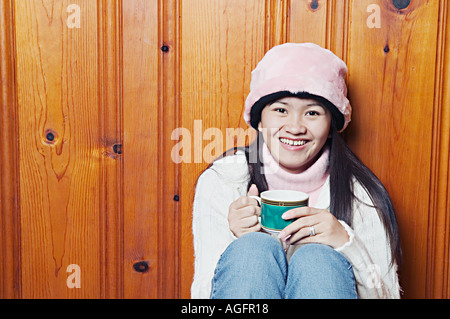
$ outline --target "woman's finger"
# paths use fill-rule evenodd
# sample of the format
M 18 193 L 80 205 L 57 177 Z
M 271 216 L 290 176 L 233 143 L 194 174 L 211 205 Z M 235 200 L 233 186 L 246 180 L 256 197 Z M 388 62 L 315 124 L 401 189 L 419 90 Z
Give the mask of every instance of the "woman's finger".
M 295 208 L 290 210 L 286 212 L 282 215 L 282 218 L 286 220 L 291 219 L 304 217 L 321 213 L 323 212 L 323 210 L 311 207 L 304 206 L 304 207 Z
M 245 196 L 242 196 L 239 198 L 230 205 L 230 208 L 235 209 L 240 209 L 249 206 L 259 206 L 258 203 L 258 201 L 256 199 Z
M 315 237 L 321 234 L 322 234 L 320 224 L 310 226 L 306 226 L 302 228 L 298 231 L 292 234 L 289 238 L 290 244 L 294 244 L 303 240 L 303 242 L 306 238 L 310 238 L 309 239 L 308 241 L 313 242 L 317 242 L 315 241 L 319 238 Z M 313 231 L 311 228 L 312 226 L 314 229 Z
M 254 226 L 259 223 L 257 215 L 254 215 L 250 216 L 243 218 L 240 220 L 240 224 L 241 228 L 249 228 Z
M 239 217 L 242 218 L 253 216 L 259 216 L 260 214 L 260 208 L 256 206 L 247 206 L 236 210 L 237 215 L 238 213 L 239 215 Z
M 257 224 L 253 226 L 248 228 L 242 229 L 241 235 L 240 236 L 244 235 L 245 234 L 250 233 L 257 232 L 261 230 L 261 225 L 262 224 L 258 223 Z
M 318 224 L 320 221 L 320 216 L 318 215 L 312 215 L 310 216 L 302 217 L 296 220 L 287 226 L 280 232 L 279 237 L 279 238 L 283 240 L 285 238 L 297 232 L 301 229 L 305 227 L 309 227 L 309 226 Z

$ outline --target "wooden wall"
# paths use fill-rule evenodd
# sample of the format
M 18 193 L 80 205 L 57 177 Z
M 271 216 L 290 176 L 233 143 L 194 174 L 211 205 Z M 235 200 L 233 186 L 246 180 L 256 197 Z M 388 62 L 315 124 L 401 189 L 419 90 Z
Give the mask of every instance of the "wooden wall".
M 345 135 L 349 144 L 367 165 L 379 176 L 392 196 L 397 212 L 404 252 L 401 279 L 405 298 L 450 298 L 449 242 L 450 224 L 449 214 L 450 48 L 450 6 L 446 0 L 318 0 L 0 0 L 0 71 L 1 75 L 0 188 L 0 298 L 189 298 L 193 269 L 191 211 L 196 179 L 211 159 L 232 144 L 240 144 L 254 136 L 242 119 L 244 101 L 249 90 L 250 72 L 268 49 L 283 42 L 314 42 L 330 49 L 347 62 L 349 94 L 354 110 L 353 120 Z M 80 275 L 80 288 L 69 288 L 68 281 L 75 273 Z M 175 155 L 179 141 L 183 141 L 182 162 Z M 243 128 L 239 135 L 226 128 Z M 78 273 L 68 266 L 79 265 Z

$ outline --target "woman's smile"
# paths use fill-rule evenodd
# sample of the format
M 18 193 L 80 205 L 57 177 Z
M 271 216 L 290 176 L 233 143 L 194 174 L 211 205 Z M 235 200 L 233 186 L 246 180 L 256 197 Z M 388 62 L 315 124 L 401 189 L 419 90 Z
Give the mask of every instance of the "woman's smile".
M 304 146 L 311 141 L 304 139 L 297 139 L 285 138 L 283 137 L 278 139 L 280 140 L 282 146 L 288 150 L 294 151 L 298 151 L 304 149 Z

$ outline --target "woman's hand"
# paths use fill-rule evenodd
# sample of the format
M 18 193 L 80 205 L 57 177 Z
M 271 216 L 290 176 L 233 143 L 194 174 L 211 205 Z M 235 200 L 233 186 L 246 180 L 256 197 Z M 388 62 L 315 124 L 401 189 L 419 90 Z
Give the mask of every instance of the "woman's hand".
M 250 188 L 247 196 L 243 196 L 239 198 L 231 204 L 229 208 L 228 221 L 230 229 L 233 233 L 238 238 L 247 233 L 253 232 L 257 232 L 261 229 L 261 225 L 258 219 L 261 213 L 261 209 L 258 204 L 257 200 L 248 196 L 258 196 L 258 190 L 256 185 L 252 185 Z
M 286 220 L 295 218 L 299 218 L 280 232 L 279 237 L 281 240 L 289 244 L 302 243 L 319 243 L 328 245 L 335 249 L 342 246 L 350 240 L 346 230 L 342 225 L 329 211 L 310 207 L 301 207 L 285 212 L 282 217 Z M 315 234 L 314 236 L 310 236 L 310 226 L 314 226 Z

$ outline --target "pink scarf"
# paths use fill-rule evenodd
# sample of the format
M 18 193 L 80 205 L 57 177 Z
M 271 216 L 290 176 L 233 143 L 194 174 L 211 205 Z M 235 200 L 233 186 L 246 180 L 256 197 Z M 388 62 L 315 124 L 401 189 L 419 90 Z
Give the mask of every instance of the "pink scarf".
M 294 190 L 304 192 L 309 195 L 309 206 L 314 206 L 317 201 L 319 194 L 329 175 L 329 147 L 324 147 L 321 155 L 313 165 L 303 172 L 298 174 L 291 173 L 281 168 L 274 158 L 272 156 L 266 144 L 264 143 L 262 154 L 264 166 L 264 172 L 269 190 L 279 189 L 290 190 Z

